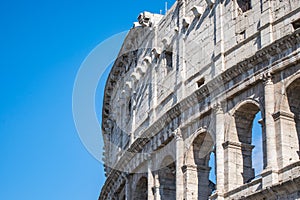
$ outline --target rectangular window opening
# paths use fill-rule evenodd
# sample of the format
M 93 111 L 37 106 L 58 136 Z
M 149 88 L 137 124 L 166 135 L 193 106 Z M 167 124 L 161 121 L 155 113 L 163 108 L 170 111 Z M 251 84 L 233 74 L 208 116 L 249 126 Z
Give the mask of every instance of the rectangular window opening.
M 197 87 L 199 88 L 205 83 L 205 79 L 203 78 L 201 78 L 201 79 L 197 81 Z
M 292 25 L 294 29 L 295 30 L 300 28 L 300 19 L 297 20 L 293 22 L 292 21 Z

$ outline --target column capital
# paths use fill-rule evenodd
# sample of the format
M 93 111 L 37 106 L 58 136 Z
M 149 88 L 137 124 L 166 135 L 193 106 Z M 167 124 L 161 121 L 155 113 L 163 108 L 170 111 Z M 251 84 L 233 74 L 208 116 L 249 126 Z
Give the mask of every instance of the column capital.
M 214 104 L 212 108 L 216 114 L 223 114 L 224 113 L 221 103 L 217 103 L 215 104 Z
M 273 84 L 272 80 L 272 76 L 271 72 L 267 72 L 263 73 L 261 78 L 263 81 L 265 85 L 269 85 Z
M 182 140 L 182 135 L 181 130 L 182 129 L 178 128 L 173 131 L 174 138 L 175 136 L 176 142 L 178 140 Z

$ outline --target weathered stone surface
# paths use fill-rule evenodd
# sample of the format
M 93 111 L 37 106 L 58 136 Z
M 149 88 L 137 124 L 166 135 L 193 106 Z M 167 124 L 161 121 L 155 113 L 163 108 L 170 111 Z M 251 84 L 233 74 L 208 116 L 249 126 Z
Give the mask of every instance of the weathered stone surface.
M 102 189 L 99 199 L 150 199 L 154 200 L 177 199 L 300 199 L 300 37 L 300 1 L 262 0 L 180 0 L 164 16 L 145 12 L 140 14 L 138 21 L 127 36 L 111 71 L 105 89 L 102 124 L 105 146 L 105 167 L 107 179 Z M 263 117 L 260 121 L 262 130 L 263 162 L 264 168 L 260 175 L 254 178 L 252 128 L 254 117 L 259 111 Z M 216 156 L 215 169 L 211 169 L 208 165 L 211 153 Z M 215 170 L 216 184 L 209 180 L 209 170 Z

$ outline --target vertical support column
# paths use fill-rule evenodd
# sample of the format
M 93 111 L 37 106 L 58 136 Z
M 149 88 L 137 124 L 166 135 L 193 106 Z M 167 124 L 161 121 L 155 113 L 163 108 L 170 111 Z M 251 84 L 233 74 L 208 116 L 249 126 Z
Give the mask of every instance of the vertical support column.
M 215 152 L 216 160 L 215 166 L 216 164 L 216 192 L 218 196 L 218 199 L 224 199 L 223 195 L 225 191 L 224 190 L 225 181 L 224 172 L 225 174 L 224 167 L 225 163 L 224 156 L 224 150 L 223 145 L 225 136 L 224 135 L 224 112 L 220 104 L 218 104 L 214 107 L 215 115 L 215 124 L 216 144 L 216 148 Z
M 209 197 L 211 193 L 211 189 L 209 187 L 209 173 L 211 169 L 210 167 L 199 165 L 187 164 L 189 165 L 185 165 L 182 167 L 184 179 L 184 199 L 190 199 L 207 200 Z
M 296 127 L 295 121 L 295 117 L 293 113 L 284 111 L 281 110 L 273 114 L 273 117 L 275 122 L 275 126 L 277 133 L 277 141 L 279 145 L 278 148 L 279 151 L 277 157 L 278 155 L 278 168 L 282 168 L 294 162 L 299 160 L 299 156 L 297 152 L 299 148 L 299 144 Z
M 209 197 L 211 193 L 211 189 L 209 187 L 209 175 L 211 168 L 206 166 L 197 166 L 198 182 L 198 200 L 207 200 Z
M 184 179 L 184 199 L 198 199 L 199 189 L 200 183 L 198 182 L 199 178 L 198 169 L 197 171 L 197 166 L 192 164 L 187 164 L 189 165 L 184 165 L 182 168 Z
M 224 191 L 228 192 L 229 191 L 243 185 L 243 175 L 242 177 L 243 169 L 242 148 L 240 143 L 228 141 L 227 142 L 223 143 L 224 151 L 224 161 L 225 165 L 224 166 L 224 173 L 225 177 L 224 182 Z
M 152 172 L 152 159 L 150 155 L 148 157 L 148 172 L 147 174 L 148 178 L 147 176 L 148 182 L 148 190 L 147 188 L 148 194 L 148 200 L 154 200 L 154 196 L 153 189 L 155 185 L 154 182 L 154 180 Z
M 155 171 L 154 174 L 154 187 L 152 188 L 154 192 L 154 199 L 156 200 L 160 200 L 160 191 L 159 193 L 160 186 L 158 174 L 158 171 Z
M 265 170 L 262 174 L 263 180 L 263 187 L 265 187 L 269 186 L 278 181 L 278 174 L 276 171 L 278 168 L 277 159 L 276 138 L 275 128 L 274 121 L 272 114 L 274 113 L 274 108 L 275 104 L 274 99 L 274 87 L 273 83 L 271 79 L 271 75 L 272 74 L 268 73 L 264 75 L 264 87 L 265 117 L 265 121 L 266 143 L 266 157 L 267 155 L 266 161 L 267 161 Z
M 263 152 L 263 169 L 267 168 L 266 167 L 267 162 L 266 147 L 267 146 L 266 141 L 265 125 L 264 119 L 261 119 L 257 122 L 261 125 L 262 135 L 262 142 L 263 148 L 262 146 Z
M 175 135 L 176 145 L 176 200 L 182 200 L 183 198 L 183 175 L 182 168 L 183 164 L 184 148 L 184 144 L 181 131 L 180 128 L 178 128 L 172 133 Z

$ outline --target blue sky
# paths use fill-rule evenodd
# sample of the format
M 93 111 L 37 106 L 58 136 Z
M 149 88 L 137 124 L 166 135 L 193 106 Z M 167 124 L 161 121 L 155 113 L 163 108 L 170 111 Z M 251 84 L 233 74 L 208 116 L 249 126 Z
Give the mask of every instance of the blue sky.
M 0 199 L 11 200 L 21 199 L 30 200 L 64 200 L 68 199 L 77 200 L 97 199 L 104 180 L 102 164 L 95 159 L 88 152 L 82 144 L 77 134 L 72 115 L 72 94 L 74 81 L 78 70 L 81 64 L 90 51 L 102 41 L 114 34 L 128 30 L 136 19 L 139 13 L 146 10 L 158 13 L 160 9 L 164 10 L 164 1 L 159 0 L 99 1 L 67 1 L 63 0 L 41 1 L 28 0 L 24 1 L 12 1 L 0 2 L 0 70 L 0 89 L 1 93 L 0 108 Z

